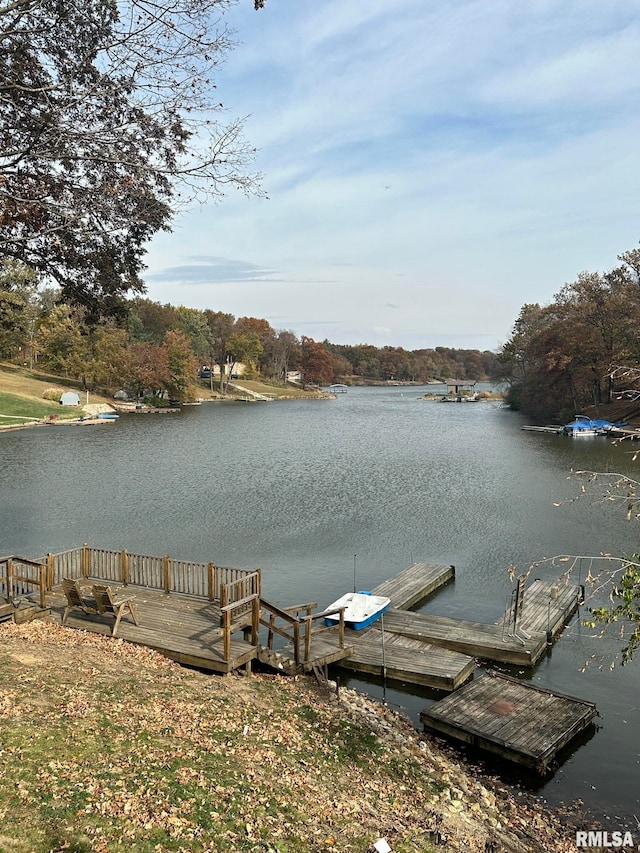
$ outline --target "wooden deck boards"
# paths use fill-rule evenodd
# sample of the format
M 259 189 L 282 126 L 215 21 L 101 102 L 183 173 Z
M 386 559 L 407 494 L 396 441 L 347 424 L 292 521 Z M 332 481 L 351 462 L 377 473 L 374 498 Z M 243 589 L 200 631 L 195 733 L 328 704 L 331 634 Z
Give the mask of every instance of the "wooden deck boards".
M 385 622 L 384 641 L 384 666 L 383 661 L 382 644 L 383 632 L 377 624 L 364 631 L 346 631 L 347 642 L 354 647 L 350 657 L 341 662 L 341 666 L 347 669 L 379 676 L 386 675 L 387 678 L 448 691 L 454 690 L 467 680 L 473 673 L 475 666 L 474 660 L 468 656 L 434 646 L 423 641 L 394 634 L 387 631 Z
M 180 663 L 212 671 L 226 673 L 257 657 L 257 648 L 234 635 L 231 641 L 231 659 L 227 662 L 224 657 L 219 608 L 211 602 L 173 594 L 169 596 L 162 592 L 134 587 L 118 587 L 115 598 L 133 598 L 137 612 L 139 625 L 135 625 L 129 614 L 125 615 L 120 624 L 117 637 L 121 639 L 151 648 Z M 70 611 L 67 621 L 67 626 L 110 636 L 115 619 L 103 616 L 85 614 L 81 609 L 76 608 Z M 61 620 L 67 600 L 60 590 L 56 589 L 47 596 L 49 606 L 55 619 Z M 90 592 L 90 581 L 83 583 Z
M 573 737 L 592 723 L 597 712 L 594 704 L 578 698 L 555 693 L 533 685 L 490 672 L 471 682 L 420 713 L 425 730 L 446 734 L 525 765 L 544 771 L 556 755 Z
M 414 563 L 408 567 L 380 584 L 371 591 L 374 595 L 384 596 L 391 599 L 391 606 L 400 609 L 407 609 L 422 601 L 434 591 L 454 578 L 456 569 L 451 565 L 434 565 L 423 563 Z
M 427 614 L 421 614 L 390 608 L 385 614 L 385 629 L 391 632 L 414 638 L 478 658 L 523 666 L 533 666 L 544 653 L 546 646 L 546 634 L 538 632 L 521 641 L 511 636 L 500 626 Z
M 338 629 L 332 627 L 312 633 L 311 639 L 310 658 L 308 662 L 301 661 L 296 668 L 293 644 L 288 644 L 281 648 L 277 649 L 277 656 L 283 660 L 285 670 L 289 672 L 311 672 L 314 665 L 320 667 L 334 663 L 341 662 L 353 652 L 353 646 L 345 639 L 344 648 L 340 648 L 339 642 Z
M 543 633 L 546 638 L 546 633 L 549 629 L 552 639 L 558 635 L 578 608 L 580 593 L 580 588 L 575 585 L 564 585 L 535 579 L 525 590 L 522 612 L 517 624 L 518 631 L 528 634 Z M 500 626 L 513 624 L 510 607 L 496 624 Z

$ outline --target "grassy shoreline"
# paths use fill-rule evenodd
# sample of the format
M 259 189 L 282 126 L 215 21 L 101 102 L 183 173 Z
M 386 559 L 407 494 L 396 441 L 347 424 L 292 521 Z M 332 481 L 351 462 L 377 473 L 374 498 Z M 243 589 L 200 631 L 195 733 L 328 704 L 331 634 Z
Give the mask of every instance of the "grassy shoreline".
M 219 677 L 184 669 L 154 652 L 122 641 L 39 621 L 20 625 L 0 625 L 0 816 L 0 849 L 9 853 L 166 853 L 211 853 L 215 851 L 251 851 L 265 853 L 302 853 L 370 851 L 376 839 L 385 838 L 395 853 L 483 853 L 487 848 L 512 853 L 575 851 L 575 834 L 559 815 L 516 797 L 500 783 L 463 764 L 452 750 L 414 730 L 406 718 L 350 690 L 341 689 L 339 698 L 310 678 L 269 675 Z

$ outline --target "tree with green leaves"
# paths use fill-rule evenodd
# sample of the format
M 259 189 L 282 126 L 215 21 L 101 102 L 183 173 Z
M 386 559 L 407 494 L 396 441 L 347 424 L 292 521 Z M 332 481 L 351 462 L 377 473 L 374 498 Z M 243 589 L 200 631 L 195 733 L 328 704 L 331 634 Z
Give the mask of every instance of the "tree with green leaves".
M 246 172 L 254 152 L 242 138 L 242 121 L 220 122 L 222 108 L 213 73 L 233 44 L 221 16 L 230 0 L 85 0 L 81 3 L 62 3 L 57 0 L 5 0 L 0 6 L 0 257 L 24 262 L 61 286 L 63 299 L 84 305 L 90 323 L 103 314 L 122 315 L 125 311 L 124 295 L 142 291 L 145 246 L 154 233 L 169 229 L 175 209 L 190 198 L 218 198 L 234 187 L 245 192 L 259 192 L 257 177 Z
M 88 340 L 84 333 L 82 309 L 65 304 L 58 304 L 40 323 L 36 337 L 36 345 L 40 354 L 40 364 L 46 369 L 56 374 L 75 379 L 86 376 L 86 366 L 90 359 Z
M 167 356 L 168 379 L 165 384 L 165 389 L 171 398 L 182 402 L 192 398 L 198 364 L 193 352 L 188 338 L 182 331 L 169 331 L 165 337 L 164 344 Z

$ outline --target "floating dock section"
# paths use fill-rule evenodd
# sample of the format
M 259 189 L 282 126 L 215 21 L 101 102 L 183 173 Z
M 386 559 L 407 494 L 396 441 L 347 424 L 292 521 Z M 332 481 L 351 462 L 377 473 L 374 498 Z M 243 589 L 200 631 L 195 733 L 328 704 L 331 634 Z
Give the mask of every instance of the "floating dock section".
M 527 638 L 518 639 L 501 626 L 440 616 L 390 609 L 385 615 L 385 627 L 391 632 L 395 633 L 480 659 L 500 662 L 513 665 L 531 667 L 542 657 L 546 649 L 546 634 L 537 633 Z
M 497 624 L 492 624 L 412 612 L 408 608 L 422 601 L 439 588 L 455 577 L 454 566 L 415 563 L 374 588 L 372 594 L 390 597 L 392 605 L 378 622 L 367 631 L 347 631 L 349 644 L 353 649 L 351 655 L 339 664 L 346 669 L 449 691 L 455 690 L 471 677 L 476 660 L 485 660 L 519 666 L 534 667 L 575 612 L 581 599 L 580 586 L 536 580 L 527 586 L 525 579 L 519 579 L 518 593 Z
M 498 625 L 510 630 L 524 642 L 527 637 L 544 636 L 549 640 L 554 640 L 566 625 L 577 609 L 582 598 L 582 591 L 579 586 L 561 582 L 549 582 L 536 579 L 523 592 L 521 604 L 516 600 L 506 611 L 502 618 L 498 621 Z
M 592 724 L 597 712 L 595 704 L 581 699 L 557 693 L 489 671 L 420 713 L 420 718 L 426 731 L 446 735 L 527 766 L 544 773 L 559 751 L 579 733 Z
M 562 585 L 536 580 L 526 590 L 515 614 L 515 603 L 507 609 L 496 625 L 429 614 L 421 614 L 390 607 L 385 616 L 385 626 L 388 631 L 485 660 L 520 666 L 533 667 L 545 653 L 548 643 L 553 641 L 565 626 L 577 609 L 581 595 L 580 587 L 573 585 Z
M 388 614 L 410 607 L 423 600 L 436 590 L 454 578 L 456 569 L 451 565 L 434 565 L 423 563 L 414 563 L 376 587 L 371 593 L 390 598 L 394 609 L 387 611 L 379 621 L 365 631 L 346 631 L 347 642 L 353 649 L 351 655 L 340 662 L 341 667 L 354 671 L 447 691 L 454 690 L 472 676 L 475 666 L 473 658 L 465 654 L 439 647 L 419 637 L 405 635 L 401 632 L 388 629 Z
M 469 656 L 438 647 L 431 644 L 386 630 L 386 613 L 383 620 L 365 631 L 346 631 L 347 640 L 352 649 L 351 655 L 339 663 L 341 667 L 358 672 L 448 691 L 454 690 L 471 677 L 475 668 L 475 660 Z
M 391 600 L 391 607 L 406 610 L 421 602 L 437 589 L 455 578 L 455 567 L 451 565 L 433 565 L 422 563 L 414 563 L 389 579 L 385 581 L 372 590 L 372 594 L 387 597 Z

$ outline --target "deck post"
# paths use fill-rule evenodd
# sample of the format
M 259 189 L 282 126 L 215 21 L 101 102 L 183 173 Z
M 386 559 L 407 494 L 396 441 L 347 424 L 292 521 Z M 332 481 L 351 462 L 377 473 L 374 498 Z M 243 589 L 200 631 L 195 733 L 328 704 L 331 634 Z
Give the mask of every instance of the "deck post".
M 11 558 L 8 558 L 7 563 L 7 597 L 9 602 L 12 602 L 14 597 L 13 594 L 13 562 Z
M 259 596 L 254 596 L 252 603 L 252 623 L 251 644 L 255 646 L 258 641 L 258 634 L 260 618 L 260 603 Z
M 275 621 L 275 614 L 271 613 L 269 623 L 269 628 L 267 644 L 267 648 L 271 651 L 273 648 L 274 631 Z
M 47 570 L 45 565 L 41 564 L 38 571 L 39 577 L 39 593 L 40 607 L 44 610 L 46 607 L 46 578 Z
M 87 543 L 83 543 L 81 550 L 81 576 L 85 578 L 89 577 L 90 571 L 89 548 Z
M 214 581 L 215 579 L 214 566 L 213 562 L 209 562 L 207 566 L 207 575 L 208 597 L 211 602 L 215 599 L 215 586 Z
M 121 580 L 122 584 L 126 586 L 129 581 L 129 563 L 128 554 L 126 549 L 122 549 L 120 556 L 120 568 Z
M 226 662 L 229 663 L 231 654 L 231 611 L 226 609 L 223 613 L 223 623 L 224 657 Z
M 46 558 L 47 563 L 48 581 L 48 588 L 52 589 L 54 582 L 54 559 L 53 554 L 49 552 Z
M 304 662 L 306 663 L 310 660 L 311 654 L 311 629 L 312 621 L 311 617 L 306 617 L 305 622 L 305 651 Z
M 293 625 L 293 635 L 294 657 L 294 661 L 297 667 L 300 662 L 300 651 L 299 647 L 300 635 L 299 629 L 300 625 L 299 619 L 298 621 L 297 618 Z
M 345 626 L 344 615 L 344 609 L 341 609 L 339 616 L 339 648 L 344 650 L 344 630 Z
M 163 584 L 164 592 L 168 594 L 170 593 L 170 558 L 167 554 L 163 558 Z

